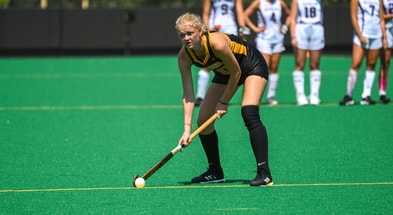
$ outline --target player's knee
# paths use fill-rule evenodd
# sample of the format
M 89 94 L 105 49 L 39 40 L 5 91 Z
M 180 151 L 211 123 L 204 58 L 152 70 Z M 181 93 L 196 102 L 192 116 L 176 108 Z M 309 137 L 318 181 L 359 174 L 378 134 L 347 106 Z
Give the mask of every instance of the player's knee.
M 202 125 L 204 123 L 205 119 L 206 118 L 198 117 L 197 119 L 197 123 L 198 127 Z
M 305 66 L 304 63 L 297 63 L 295 69 L 295 70 L 299 71 L 303 71 Z
M 310 66 L 309 64 L 310 68 L 310 70 L 319 70 L 319 63 L 315 62 L 310 62 Z
M 250 105 L 248 106 L 243 106 L 241 110 L 242 115 L 244 123 L 248 130 L 251 130 L 255 128 L 263 125 L 260 119 L 259 111 L 259 107 L 254 105 Z

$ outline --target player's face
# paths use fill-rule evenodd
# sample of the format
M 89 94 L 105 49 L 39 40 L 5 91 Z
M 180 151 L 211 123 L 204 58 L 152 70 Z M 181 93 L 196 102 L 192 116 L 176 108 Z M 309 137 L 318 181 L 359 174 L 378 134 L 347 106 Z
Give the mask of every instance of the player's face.
M 200 43 L 201 39 L 201 30 L 199 30 L 196 28 L 186 23 L 187 24 L 179 25 L 178 30 L 178 34 L 179 38 L 185 47 L 190 48 L 194 48 L 196 44 L 198 47 L 198 43 Z

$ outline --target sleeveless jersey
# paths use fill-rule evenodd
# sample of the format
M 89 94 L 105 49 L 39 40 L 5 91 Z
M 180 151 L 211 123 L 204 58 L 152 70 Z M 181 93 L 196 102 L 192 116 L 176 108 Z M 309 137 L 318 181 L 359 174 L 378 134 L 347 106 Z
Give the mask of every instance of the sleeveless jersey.
M 383 0 L 383 6 L 385 15 L 386 14 L 393 14 L 393 0 Z M 386 28 L 390 28 L 393 27 L 393 19 L 388 19 L 390 20 L 385 20 Z
M 226 26 L 237 26 L 236 18 L 235 5 L 235 0 L 212 0 L 211 3 L 211 10 L 209 24 L 212 28 L 213 27 L 219 24 L 219 25 Z
M 266 27 L 265 31 L 257 34 L 258 38 L 276 41 L 279 41 L 283 39 L 284 37 L 285 36 L 280 33 L 279 29 L 281 25 L 282 8 L 279 0 L 274 0 L 271 2 L 267 0 L 260 0 L 260 4 L 257 13 L 258 22 L 258 26 L 266 26 Z
M 378 0 L 359 0 L 357 18 L 358 24 L 363 35 L 368 38 L 378 38 L 382 36 L 382 32 L 380 22 L 380 13 L 379 15 L 380 1 Z
M 298 10 L 297 23 L 314 24 L 322 24 L 323 22 L 323 15 L 322 11 L 321 2 L 320 0 L 298 0 Z
M 239 37 L 232 34 L 224 34 L 229 37 L 230 41 L 230 48 L 240 66 L 242 74 L 246 74 L 250 72 L 259 65 L 265 61 L 261 58 L 258 50 L 248 43 L 244 41 Z M 223 68 L 224 66 L 222 60 L 216 57 L 211 47 L 210 40 L 210 32 L 205 32 L 202 38 L 205 51 L 206 55 L 204 59 L 200 59 L 197 57 L 192 49 L 185 48 L 186 52 L 195 66 L 202 68 L 206 68 L 222 74 L 224 75 L 228 75 L 230 74 L 228 70 Z

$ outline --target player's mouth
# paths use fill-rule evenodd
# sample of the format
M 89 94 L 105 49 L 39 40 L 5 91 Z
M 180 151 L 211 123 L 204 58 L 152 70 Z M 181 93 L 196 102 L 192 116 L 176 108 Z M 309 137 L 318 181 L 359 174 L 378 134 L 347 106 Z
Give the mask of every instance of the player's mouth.
M 192 41 L 185 41 L 184 43 L 188 48 L 192 47 L 193 44 Z

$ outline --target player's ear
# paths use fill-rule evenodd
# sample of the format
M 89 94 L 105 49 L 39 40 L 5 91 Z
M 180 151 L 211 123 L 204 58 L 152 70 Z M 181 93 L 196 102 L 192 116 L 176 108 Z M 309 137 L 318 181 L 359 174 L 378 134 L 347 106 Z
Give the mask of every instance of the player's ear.
M 197 30 L 199 31 L 199 35 L 202 36 L 203 34 L 203 30 L 204 29 L 200 28 Z

